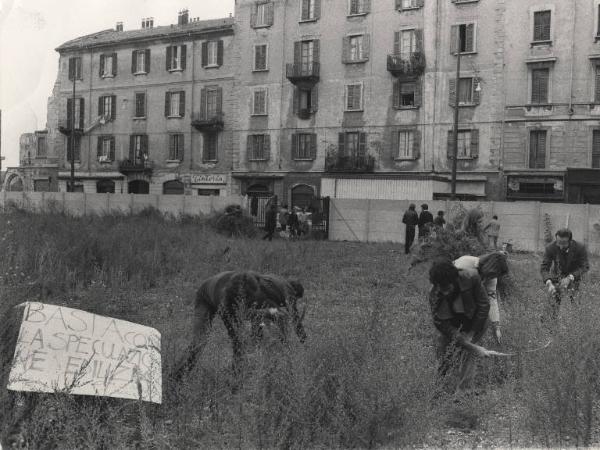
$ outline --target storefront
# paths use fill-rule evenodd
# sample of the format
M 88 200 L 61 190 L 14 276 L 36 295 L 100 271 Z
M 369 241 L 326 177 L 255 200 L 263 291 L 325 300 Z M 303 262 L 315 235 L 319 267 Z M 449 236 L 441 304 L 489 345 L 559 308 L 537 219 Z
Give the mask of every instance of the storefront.
M 600 169 L 578 168 L 567 168 L 566 178 L 567 190 L 567 203 L 579 203 L 600 204 Z
M 565 201 L 565 188 L 564 175 L 562 174 L 547 174 L 533 175 L 521 174 L 507 175 L 506 196 L 506 200 L 542 201 L 547 202 L 561 202 Z

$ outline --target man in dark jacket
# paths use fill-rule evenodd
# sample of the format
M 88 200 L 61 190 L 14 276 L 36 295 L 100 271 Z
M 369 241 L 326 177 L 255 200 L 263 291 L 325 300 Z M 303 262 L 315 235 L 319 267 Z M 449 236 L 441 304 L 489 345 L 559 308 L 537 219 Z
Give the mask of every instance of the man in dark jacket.
M 433 218 L 432 214 L 428 210 L 428 204 L 421 204 L 421 212 L 419 216 L 418 223 L 418 236 L 419 240 L 424 239 L 429 234 L 431 225 L 433 224 Z
M 266 233 L 262 240 L 269 238 L 268 239 L 270 242 L 276 229 L 277 215 L 277 207 L 275 203 L 272 203 L 267 210 L 265 214 L 265 229 Z
M 405 241 L 405 254 L 410 254 L 410 249 L 414 241 L 415 235 L 415 227 L 419 224 L 419 219 L 418 215 L 415 210 L 416 205 L 411 203 L 408 210 L 404 213 L 402 221 L 406 226 Z
M 429 276 L 432 288 L 429 294 L 429 300 L 433 322 L 439 333 L 437 339 L 436 351 L 440 364 L 439 371 L 441 375 L 446 375 L 456 359 L 460 360 L 458 387 L 464 387 L 469 384 L 473 374 L 474 365 L 473 356 L 489 356 L 488 350 L 476 344 L 485 333 L 490 305 L 489 298 L 477 272 L 473 270 L 463 270 L 456 268 L 450 260 L 438 259 L 433 263 L 429 272 Z
M 558 315 L 559 308 L 562 298 L 562 294 L 567 293 L 572 302 L 582 276 L 589 271 L 589 265 L 587 251 L 584 245 L 579 243 L 572 239 L 572 233 L 568 228 L 564 228 L 557 231 L 555 235 L 555 241 L 546 246 L 543 260 L 541 266 L 541 270 L 542 278 L 553 300 L 552 305 L 552 314 L 555 319 Z

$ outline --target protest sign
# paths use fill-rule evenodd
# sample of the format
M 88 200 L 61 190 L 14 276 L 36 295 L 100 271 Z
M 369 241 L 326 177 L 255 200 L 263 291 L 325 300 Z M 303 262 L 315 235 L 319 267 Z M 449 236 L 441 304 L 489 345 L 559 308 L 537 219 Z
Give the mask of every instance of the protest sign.
M 157 403 L 162 402 L 161 334 L 155 329 L 130 322 L 102 316 L 71 308 L 27 301 L 24 305 L 24 312 L 9 379 L 8 389 L 18 391 L 41 392 L 65 392 L 70 394 L 104 396 L 142 400 Z

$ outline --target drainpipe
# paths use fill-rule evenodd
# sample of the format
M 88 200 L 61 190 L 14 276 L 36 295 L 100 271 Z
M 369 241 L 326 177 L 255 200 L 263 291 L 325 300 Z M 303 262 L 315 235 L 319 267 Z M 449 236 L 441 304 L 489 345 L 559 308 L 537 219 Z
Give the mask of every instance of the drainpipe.
M 568 114 L 570 119 L 574 112 L 573 109 L 573 85 L 574 69 L 575 47 L 575 33 L 576 27 L 577 5 L 578 2 L 574 1 L 573 4 L 572 37 L 572 44 L 570 64 L 570 86 L 569 105 Z
M 439 52 L 438 52 L 440 41 L 440 13 L 441 5 L 440 0 L 437 0 L 436 5 L 436 9 L 435 26 L 436 30 L 435 35 L 435 41 L 434 50 L 435 54 L 434 63 L 433 98 L 433 112 L 431 124 L 432 135 L 431 148 L 432 149 L 431 172 L 434 173 L 435 149 L 436 128 L 437 96 L 439 64 Z M 422 165 L 425 171 L 425 159 Z
M 281 170 L 282 156 L 281 145 L 284 127 L 284 90 L 286 86 L 286 60 L 285 56 L 286 52 L 286 24 L 288 0 L 283 0 L 283 19 L 282 42 L 281 80 L 280 95 L 280 124 L 279 128 L 278 165 L 278 169 Z M 285 202 L 290 204 L 292 203 L 287 201 L 287 194 L 284 190 L 284 183 L 282 180 L 282 198 L 285 199 Z M 273 191 L 275 194 L 275 178 L 273 181 Z
M 192 48 L 191 69 L 192 73 L 191 86 L 191 114 L 190 121 L 193 121 L 194 107 L 195 76 L 195 70 L 196 40 L 192 40 Z M 192 139 L 194 134 L 193 131 L 193 127 L 190 123 L 190 169 L 191 173 L 193 169 L 193 163 L 194 159 L 193 154 L 193 148 Z

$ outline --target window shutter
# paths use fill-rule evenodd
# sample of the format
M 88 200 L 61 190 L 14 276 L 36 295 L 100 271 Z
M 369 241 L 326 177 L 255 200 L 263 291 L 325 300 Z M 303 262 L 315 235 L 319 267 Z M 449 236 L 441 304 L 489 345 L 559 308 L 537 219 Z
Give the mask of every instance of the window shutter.
M 475 26 L 473 23 L 466 25 L 466 41 L 464 47 L 466 52 L 472 52 L 476 51 L 475 42 L 475 36 L 474 32 Z
M 110 139 L 110 152 L 109 159 L 112 161 L 116 160 L 115 159 L 115 138 L 113 135 Z
M 367 60 L 369 59 L 370 51 L 370 35 L 368 34 L 364 34 L 363 37 L 363 52 L 362 59 Z
M 185 70 L 186 69 L 187 55 L 187 46 L 185 45 L 181 45 L 180 48 L 181 52 L 180 59 L 181 57 L 181 62 L 180 66 L 182 70 Z
M 363 7 L 361 12 L 363 13 L 367 13 L 371 11 L 371 1 L 369 0 L 363 0 Z
M 170 98 L 171 94 L 170 92 L 166 92 L 165 95 L 165 117 L 168 117 L 170 114 Z
M 70 130 L 73 122 L 73 111 L 72 100 L 71 98 L 67 98 L 67 128 Z
M 600 65 L 596 65 L 595 68 L 595 103 L 600 103 Z
M 105 55 L 101 54 L 100 56 L 99 71 L 99 75 L 101 78 L 104 72 L 105 60 Z
M 151 51 L 150 49 L 146 49 L 145 52 L 145 57 L 144 61 L 145 65 L 144 70 L 146 73 L 150 73 L 150 69 L 151 65 L 150 61 L 151 55 Z
M 217 90 L 216 101 L 216 112 L 219 114 L 223 113 L 222 112 L 222 89 L 220 86 Z
M 100 96 L 98 102 L 98 116 L 103 116 L 104 114 L 104 97 L 102 96 Z
M 309 19 L 309 1 L 311 0 L 301 0 L 302 3 L 301 8 L 301 20 L 305 20 Z
M 458 49 L 459 29 L 459 25 L 453 25 L 451 26 L 450 47 L 450 53 L 456 56 Z
M 413 140 L 412 157 L 416 160 L 420 158 L 421 138 L 421 134 L 420 130 L 415 130 L 411 133 L 413 133 Z
M 129 150 L 129 160 L 133 161 L 136 159 L 135 150 L 135 137 L 134 135 L 130 135 Z
M 479 130 L 477 129 L 472 129 L 471 132 L 470 153 L 471 158 L 478 158 L 479 154 Z
M 173 50 L 172 46 L 168 46 L 166 50 L 166 70 L 170 70 L 172 69 L 171 65 L 172 59 L 172 50 Z
M 84 128 L 84 117 L 85 115 L 84 110 L 85 112 L 84 105 L 84 98 L 80 98 L 79 101 L 79 128 L 83 130 Z
M 320 60 L 320 40 L 318 39 L 316 39 L 312 41 L 313 43 L 313 62 L 317 62 L 317 64 Z
M 112 54 L 112 63 L 111 74 L 114 76 L 118 75 L 117 74 L 117 54 L 118 53 L 114 52 Z
M 76 79 L 83 80 L 82 71 L 82 60 L 79 56 L 77 59 L 76 57 L 75 70 L 75 75 Z
M 265 133 L 264 138 L 264 150 L 263 155 L 265 160 L 270 160 L 270 154 L 271 148 L 270 135 Z
M 447 143 L 447 158 L 449 159 L 453 159 L 454 139 L 454 134 L 453 130 L 449 130 L 448 132 Z
M 267 25 L 272 26 L 274 23 L 274 4 L 273 2 L 269 2 L 267 6 Z
M 454 78 L 450 78 L 449 81 L 449 100 L 450 106 L 454 107 L 456 104 L 456 79 Z
M 295 43 L 294 41 L 294 64 L 296 64 L 296 65 L 301 63 L 301 43 L 300 41 L 296 41 Z
M 366 140 L 367 134 L 363 132 L 362 132 L 360 133 L 359 134 L 359 156 L 361 157 L 365 157 L 366 155 Z
M 136 72 L 137 60 L 137 50 L 133 50 L 132 52 L 131 65 L 131 72 L 132 74 Z
M 257 12 L 258 8 L 257 4 L 255 3 L 256 4 L 252 5 L 252 10 L 250 18 L 250 25 L 252 28 L 256 27 Z
M 392 159 L 397 159 L 399 155 L 399 130 L 395 129 L 393 129 L 391 135 L 391 152 Z
M 217 62 L 218 66 L 222 66 L 223 64 L 224 49 L 224 45 L 223 40 L 219 40 L 217 46 Z
M 423 52 L 424 50 L 423 37 L 423 30 L 421 29 L 415 29 L 414 31 L 414 35 L 416 42 L 415 48 L 417 52 Z
M 414 83 L 414 106 L 419 108 L 422 104 L 422 83 L 421 79 L 417 79 Z
M 399 11 L 403 11 L 402 0 L 395 0 L 395 8 Z
M 315 158 L 316 160 L 317 148 L 317 135 L 316 133 L 312 133 L 310 137 L 310 146 L 311 144 L 310 151 L 310 158 L 314 160 Z
M 424 0 L 416 0 L 415 6 L 419 8 L 424 7 Z
M 116 95 L 111 95 L 111 120 L 113 120 L 116 118 L 117 108 Z
M 208 41 L 204 41 L 203 43 L 202 41 L 202 48 L 201 63 L 202 67 L 206 67 L 208 64 Z
M 551 11 L 545 11 L 542 15 L 542 39 L 545 40 L 550 40 L 551 20 Z
M 75 62 L 75 58 L 69 58 L 68 63 L 68 79 L 72 81 L 75 77 L 75 67 L 76 63 Z
M 291 157 L 293 158 L 291 159 L 298 159 L 299 136 L 297 133 L 293 133 L 291 137 L 292 137 L 291 147 L 292 153 Z
M 170 159 L 172 160 L 177 158 L 176 152 L 175 141 L 175 135 L 169 135 L 169 154 L 168 159 Z
M 103 139 L 105 139 L 101 136 L 98 136 L 97 141 L 97 158 L 101 157 L 102 156 L 103 146 Z
M 311 96 L 311 110 L 313 113 L 318 111 L 318 86 L 316 85 L 311 88 L 310 94 Z
M 393 107 L 395 108 L 399 108 L 400 106 L 400 94 L 401 82 L 397 79 L 393 81 Z
M 207 98 L 207 92 L 206 88 L 202 88 L 201 90 L 200 101 L 200 116 L 201 120 L 205 120 L 208 119 Z
M 399 32 L 394 32 L 394 36 L 393 53 L 395 55 L 400 55 L 401 50 L 400 47 L 400 37 L 401 33 Z
M 342 61 L 344 63 L 348 62 L 349 61 L 350 51 L 350 37 L 347 36 L 343 38 Z
M 141 146 L 143 154 L 144 154 L 144 159 L 148 153 L 148 135 L 145 134 L 141 136 Z
M 248 135 L 247 138 L 247 143 L 246 147 L 247 157 L 248 160 L 252 160 L 253 159 L 252 146 L 253 137 L 252 135 Z
M 314 6 L 314 15 L 315 19 L 319 19 L 321 15 L 321 0 L 313 0 L 315 1 Z
M 337 154 L 338 158 L 341 157 L 345 156 L 345 133 L 338 133 L 338 149 Z
M 301 92 L 299 88 L 295 87 L 293 89 L 293 93 L 292 97 L 293 101 L 293 111 L 296 115 L 299 111 L 299 105 L 300 101 L 299 100 L 300 92 Z
M 481 79 L 477 77 L 474 77 L 472 81 L 472 102 L 475 104 L 480 104 L 480 91 L 476 90 L 477 86 L 480 86 Z
M 352 85 L 347 85 L 346 88 L 346 105 L 345 109 L 352 109 L 354 104 L 354 86 Z
M 185 115 L 185 91 L 180 91 L 179 102 L 179 115 L 180 117 L 184 117 Z

